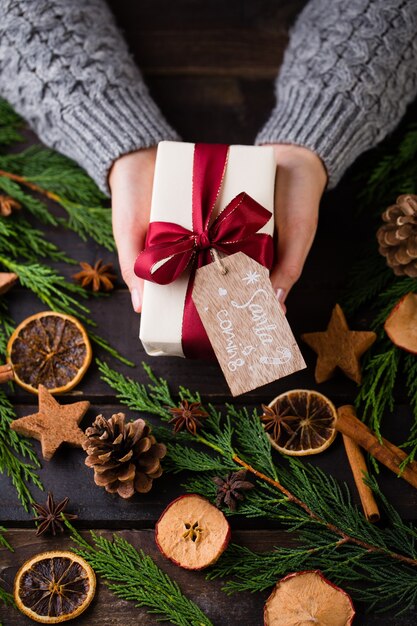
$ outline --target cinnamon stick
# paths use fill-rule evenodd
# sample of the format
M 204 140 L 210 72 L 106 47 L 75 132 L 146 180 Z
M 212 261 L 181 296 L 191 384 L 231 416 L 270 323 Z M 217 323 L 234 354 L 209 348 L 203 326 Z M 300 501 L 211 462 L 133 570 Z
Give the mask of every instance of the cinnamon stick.
M 10 364 L 3 364 L 5 365 L 0 365 L 0 384 L 10 381 L 14 379 L 14 373 L 13 366 Z
M 338 417 L 336 424 L 336 429 L 340 432 L 349 437 L 397 475 L 399 475 L 417 489 L 417 463 L 410 463 L 401 473 L 400 465 L 407 455 L 404 451 L 396 447 L 396 446 L 382 437 L 382 444 L 374 433 L 362 422 L 357 418 L 354 406 L 350 405 L 345 405 L 337 409 Z
M 351 438 L 344 434 L 342 434 L 345 449 L 359 495 L 364 513 L 368 521 L 375 523 L 380 520 L 380 513 L 372 490 L 364 481 L 364 476 L 368 473 L 364 456 L 359 446 Z

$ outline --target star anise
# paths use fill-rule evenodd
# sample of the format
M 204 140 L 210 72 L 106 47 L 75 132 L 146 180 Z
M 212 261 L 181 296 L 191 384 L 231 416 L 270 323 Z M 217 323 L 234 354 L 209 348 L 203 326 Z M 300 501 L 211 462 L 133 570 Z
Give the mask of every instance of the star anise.
M 49 531 L 54 536 L 59 532 L 64 532 L 64 526 L 61 517 L 61 513 L 63 513 L 69 501 L 68 497 L 64 498 L 61 502 L 55 503 L 52 492 L 49 492 L 45 505 L 33 504 L 33 507 L 38 514 L 34 519 L 35 522 L 40 522 L 36 534 L 37 536 Z M 65 513 L 66 520 L 73 520 L 77 518 L 77 515 Z
M 208 413 L 202 408 L 200 402 L 189 402 L 186 400 L 182 400 L 179 407 L 175 408 L 168 408 L 173 417 L 169 422 L 174 424 L 174 432 L 177 433 L 185 427 L 191 434 L 196 435 L 197 428 L 202 426 L 201 419 L 204 419 L 208 417 Z
M 254 488 L 254 484 L 246 480 L 246 470 L 241 470 L 229 473 L 225 478 L 215 477 L 212 479 L 217 486 L 216 506 L 220 507 L 223 503 L 232 511 L 236 510 L 238 501 L 241 501 L 245 498 L 241 491 L 246 491 Z
M 260 418 L 264 425 L 265 430 L 270 432 L 270 434 L 273 440 L 278 442 L 280 440 L 281 428 L 283 427 L 289 435 L 295 434 L 288 422 L 295 421 L 299 421 L 299 417 L 294 416 L 290 414 L 287 416 L 288 409 L 282 414 L 278 414 L 275 408 L 262 404 L 263 414 Z
M 10 196 L 4 194 L 0 194 L 0 215 L 4 217 L 8 217 L 13 211 L 17 209 L 21 209 L 21 204 Z
M 73 278 L 80 283 L 82 287 L 86 287 L 91 288 L 94 292 L 103 291 L 111 291 L 114 287 L 114 283 L 117 278 L 116 274 L 113 273 L 113 267 L 112 263 L 104 264 L 100 258 L 93 266 L 86 262 L 80 262 L 81 271 L 73 275 Z

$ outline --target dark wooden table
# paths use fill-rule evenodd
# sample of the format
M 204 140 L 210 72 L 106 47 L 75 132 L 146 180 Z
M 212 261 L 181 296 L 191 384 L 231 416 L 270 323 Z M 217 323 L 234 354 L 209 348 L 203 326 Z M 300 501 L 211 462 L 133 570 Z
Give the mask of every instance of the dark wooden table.
M 266 119 L 274 102 L 272 82 L 280 64 L 287 41 L 289 27 L 305 0 L 263 0 L 259 2 L 244 0 L 179 0 L 174 4 L 165 0 L 114 0 L 111 4 L 154 96 L 170 121 L 188 141 L 252 143 L 257 131 Z M 196 602 L 218 626 L 262 625 L 262 606 L 269 592 L 228 597 L 221 590 L 221 582 L 206 581 L 203 573 L 188 572 L 174 566 L 160 555 L 154 544 L 153 527 L 165 505 L 181 492 L 178 479 L 167 476 L 157 481 L 151 493 L 128 502 L 112 496 L 93 484 L 92 472 L 84 464 L 84 453 L 80 450 L 63 449 L 52 461 L 43 463 L 40 475 L 47 490 L 52 490 L 57 498 L 70 496 L 72 510 L 79 515 L 78 527 L 120 531 L 127 539 L 153 556 L 159 565 L 179 583 L 184 592 Z M 324 197 L 318 235 L 301 279 L 288 298 L 288 319 L 297 337 L 303 332 L 325 329 L 333 306 L 345 284 L 360 229 L 354 221 L 355 188 L 348 175 L 337 189 Z M 112 365 L 140 381 L 146 381 L 140 362 L 149 361 L 157 374 L 166 377 L 175 389 L 179 383 L 200 391 L 204 399 L 221 405 L 230 399 L 222 374 L 216 365 L 173 358 L 152 359 L 144 354 L 138 339 L 139 317 L 131 310 L 129 294 L 120 279 L 111 298 L 90 302 L 100 333 L 138 366 L 132 370 L 113 361 Z M 46 549 L 70 547 L 69 539 L 37 538 L 30 518 L 21 507 L 7 477 L 0 476 L 0 523 L 10 528 L 9 539 L 16 551 L 12 554 L 0 549 L 0 577 L 10 590 L 18 566 L 29 556 Z M 280 392 L 294 388 L 317 388 L 337 404 L 354 401 L 356 386 L 341 375 L 317 387 L 313 377 L 314 354 L 301 345 L 309 369 L 239 398 L 237 402 L 252 406 L 267 402 Z M 91 607 L 76 623 L 91 626 L 155 624 L 157 620 L 131 604 L 117 599 L 103 585 L 99 585 L 98 593 Z M 92 366 L 77 390 L 61 400 L 89 399 L 92 405 L 83 423 L 87 426 L 99 412 L 108 417 L 121 409 L 108 387 L 100 381 L 96 367 Z M 237 519 L 232 520 L 233 540 L 257 550 L 265 550 L 288 543 L 288 534 L 266 522 Z M 416 519 L 417 494 L 408 484 L 383 469 L 380 480 L 385 493 L 404 519 Z M 71 234 L 57 230 L 48 234 L 75 258 L 92 262 L 100 258 L 118 263 L 116 258 L 90 242 L 85 244 Z M 314 461 L 325 470 L 353 485 L 341 438 Z M 17 322 L 45 307 L 27 292 L 17 287 L 10 296 L 13 316 Z M 400 400 L 395 424 L 386 420 L 383 433 L 394 442 L 403 442 L 410 425 L 410 416 Z M 416 624 L 414 617 L 368 616 L 358 607 L 359 615 L 355 623 L 382 626 Z M 17 389 L 12 399 L 20 416 L 36 411 L 34 397 Z M 0 608 L 0 618 L 6 626 L 26 626 L 31 622 L 15 610 Z M 358 318 L 351 321 L 357 329 L 367 329 L 366 319 Z M 41 502 L 46 496 L 34 490 L 35 497 Z M 59 267 L 69 277 L 73 268 Z M 96 355 L 107 358 L 97 350 Z

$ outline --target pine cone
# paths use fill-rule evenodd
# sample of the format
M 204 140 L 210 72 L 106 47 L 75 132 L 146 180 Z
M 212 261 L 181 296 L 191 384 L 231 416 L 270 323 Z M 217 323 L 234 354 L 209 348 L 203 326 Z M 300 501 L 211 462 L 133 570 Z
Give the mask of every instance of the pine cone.
M 412 277 L 417 277 L 417 195 L 406 194 L 398 197 L 395 205 L 390 206 L 382 215 L 385 224 L 381 226 L 377 232 L 377 238 L 379 245 L 379 252 L 386 257 L 387 263 L 397 276 L 406 275 Z
M 148 493 L 152 487 L 153 479 L 160 477 L 163 472 L 159 461 L 166 455 L 166 446 L 157 442 L 151 434 L 151 429 L 142 418 L 125 424 L 125 417 L 124 413 L 117 413 L 107 420 L 101 415 L 97 416 L 92 426 L 86 429 L 85 433 L 88 439 L 82 446 L 88 455 L 85 461 L 86 466 L 94 468 L 94 478 L 96 485 L 104 487 L 109 493 L 116 493 L 123 498 L 131 498 L 135 492 Z

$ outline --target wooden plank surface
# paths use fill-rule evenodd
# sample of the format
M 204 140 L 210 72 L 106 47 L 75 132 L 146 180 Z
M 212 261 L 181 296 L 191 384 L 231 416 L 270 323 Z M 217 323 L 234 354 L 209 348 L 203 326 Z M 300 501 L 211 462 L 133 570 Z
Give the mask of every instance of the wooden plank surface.
M 252 143 L 274 104 L 273 81 L 282 59 L 288 39 L 288 29 L 307 0 L 209 0 L 179 0 L 174 4 L 165 0 L 111 0 L 110 4 L 135 58 L 143 70 L 151 91 L 164 113 L 186 141 Z M 125 502 L 95 486 L 82 450 L 63 450 L 54 460 L 43 464 L 40 474 L 45 486 L 59 497 L 70 496 L 72 510 L 79 515 L 79 527 L 120 530 L 127 539 L 151 554 L 162 568 L 178 581 L 183 591 L 199 604 L 217 626 L 255 626 L 262 624 L 262 605 L 269 592 L 226 597 L 219 581 L 206 581 L 203 574 L 183 571 L 161 557 L 154 545 L 152 529 L 163 508 L 182 490 L 180 478 L 167 476 L 157 481 L 151 493 Z M 332 309 L 344 289 L 355 250 L 366 235 L 366 224 L 356 222 L 354 214 L 356 183 L 347 177 L 336 190 L 326 194 L 321 207 L 319 232 L 301 279 L 288 297 L 288 318 L 297 339 L 301 333 L 325 329 Z M 201 392 L 203 398 L 220 406 L 231 399 L 218 365 L 172 358 L 154 359 L 146 356 L 138 341 L 139 318 L 131 309 L 129 295 L 119 276 L 116 291 L 109 297 L 89 301 L 98 332 L 136 364 L 135 368 L 124 367 L 95 348 L 95 355 L 108 360 L 113 367 L 141 382 L 147 382 L 140 364 L 143 359 L 154 368 L 155 373 L 168 379 L 174 390 L 181 384 Z M 0 579 L 10 590 L 16 569 L 28 556 L 47 548 L 70 546 L 69 540 L 36 538 L 30 517 L 19 504 L 7 477 L 0 475 L 0 523 L 11 529 L 8 536 L 16 550 L 14 555 L 0 549 Z M 354 383 L 340 375 L 317 387 L 313 376 L 315 355 L 300 342 L 308 369 L 245 395 L 235 401 L 254 408 L 290 388 L 314 388 L 327 395 L 338 405 L 352 402 L 357 390 Z M 92 626 L 132 626 L 138 624 L 157 624 L 156 619 L 130 604 L 116 599 L 101 583 L 92 608 L 75 623 Z M 121 409 L 109 387 L 101 381 L 96 367 L 92 366 L 81 384 L 61 401 L 68 402 L 84 397 L 93 403 L 82 425 L 87 426 L 99 412 L 108 417 Z M 260 551 L 287 545 L 290 536 L 264 520 L 245 520 L 237 518 L 233 520 L 233 540 Z M 385 494 L 404 519 L 416 521 L 417 494 L 410 486 L 383 468 L 379 479 Z M 116 256 L 59 228 L 47 228 L 46 235 L 76 259 L 92 262 L 100 258 L 117 263 Z M 395 443 L 403 442 L 412 422 L 411 410 L 405 405 L 403 391 L 399 385 L 394 420 L 387 415 L 383 424 L 384 435 Z M 340 436 L 326 452 L 310 461 L 353 486 L 342 443 Z M 8 297 L 16 322 L 44 308 L 32 295 L 18 287 Z M 415 617 L 367 616 L 361 614 L 354 624 L 389 626 L 410 626 L 415 623 Z M 36 410 L 33 396 L 16 388 L 12 398 L 19 416 Z M 0 608 L 4 626 L 28 626 L 30 622 L 14 610 Z M 357 316 L 350 320 L 353 329 L 368 329 L 369 317 Z M 57 264 L 67 278 L 75 272 L 75 268 Z M 27 137 L 29 145 L 38 141 L 29 131 Z M 35 497 L 41 502 L 46 495 L 34 490 Z
M 182 0 L 174 5 L 163 0 L 135 3 L 128 0 L 120 1 L 113 0 L 110 4 L 138 63 L 147 76 L 235 76 L 273 79 L 280 64 L 288 39 L 288 29 L 302 7 L 306 4 L 306 0 L 264 0 L 257 2 L 234 0 L 225 3 L 220 0 L 211 0 L 205 4 L 198 0 Z M 178 37 L 179 31 L 181 35 L 180 46 Z
M 62 448 L 50 462 L 42 461 L 40 476 L 46 488 L 52 490 L 57 498 L 70 497 L 73 512 L 77 513 L 82 524 L 88 527 L 105 527 L 122 528 L 126 526 L 136 528 L 151 528 L 167 504 L 183 491 L 181 485 L 186 477 L 167 475 L 155 481 L 152 491 L 145 495 L 137 495 L 130 501 L 124 501 L 115 495 L 109 494 L 94 484 L 92 471 L 84 465 L 85 453 L 80 449 Z M 399 479 L 387 469 L 381 468 L 380 480 L 385 493 L 389 500 L 398 510 L 404 519 L 415 520 L 417 507 L 417 492 L 406 481 Z M 308 462 L 318 465 L 341 481 L 346 481 L 350 486 L 356 502 L 359 501 L 343 447 L 342 437 L 339 435 L 333 444 L 320 455 L 309 457 Z M 6 477 L 0 477 L 1 495 L 0 524 L 11 526 L 15 525 L 32 527 L 31 518 L 18 503 L 15 493 Z M 407 407 L 403 406 L 397 408 L 396 423 L 387 424 L 386 435 L 397 444 L 404 440 L 407 430 Z M 113 397 L 111 405 L 106 400 L 99 405 L 93 404 L 82 423 L 83 427 L 89 425 L 97 414 L 102 413 L 107 417 L 118 411 L 125 409 L 115 402 Z M 254 528 L 269 528 L 269 523 L 264 520 L 243 519 L 238 517 L 232 521 L 235 527 Z M 18 415 L 29 414 L 37 410 L 33 405 L 17 406 Z M 45 500 L 45 494 L 33 489 L 39 502 Z M 283 462 L 279 454 L 274 452 L 277 465 Z M 34 446 L 40 457 L 40 444 L 34 441 Z M 146 417 L 150 422 L 155 424 L 159 421 L 153 417 Z M 132 418 L 136 415 L 127 409 L 126 414 Z
M 152 530 L 125 530 L 120 533 L 125 539 L 152 556 L 160 568 L 177 581 L 183 593 L 195 602 L 217 626 L 261 626 L 263 622 L 262 613 L 264 603 L 269 594 L 269 590 L 255 594 L 239 593 L 229 597 L 221 590 L 222 580 L 206 581 L 204 572 L 190 572 L 177 567 L 162 556 L 156 547 Z M 116 598 L 103 583 L 99 582 L 96 596 L 91 606 L 73 623 L 82 626 L 121 626 L 154 625 L 158 623 L 155 617 L 147 615 L 144 608 L 137 608 L 131 603 Z M 0 578 L 7 589 L 11 592 L 14 577 L 20 565 L 34 554 L 51 549 L 71 549 L 75 546 L 67 537 L 54 539 L 36 538 L 34 532 L 16 530 L 10 533 L 10 540 L 15 548 L 14 554 L 1 552 Z M 234 532 L 232 538 L 234 542 L 260 552 L 290 545 L 289 535 L 281 531 L 259 531 L 254 532 L 246 531 Z M 399 619 L 391 614 L 382 615 L 368 615 L 358 610 L 354 626 L 415 626 L 415 616 L 410 616 Z M 34 623 L 15 610 L 0 607 L 0 616 L 5 626 L 29 626 Z M 107 538 L 111 538 L 111 531 L 98 531 L 103 533 Z M 82 533 L 84 537 L 88 539 L 88 533 Z

